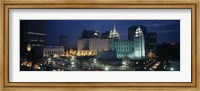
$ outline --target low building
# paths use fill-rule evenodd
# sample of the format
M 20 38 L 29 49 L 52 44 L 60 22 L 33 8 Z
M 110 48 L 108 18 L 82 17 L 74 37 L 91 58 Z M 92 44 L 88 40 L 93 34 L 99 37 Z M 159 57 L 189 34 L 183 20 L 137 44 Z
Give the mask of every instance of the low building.
M 62 46 L 46 46 L 43 50 L 43 57 L 53 56 L 56 57 L 61 55 L 65 53 L 64 51 L 64 47 Z

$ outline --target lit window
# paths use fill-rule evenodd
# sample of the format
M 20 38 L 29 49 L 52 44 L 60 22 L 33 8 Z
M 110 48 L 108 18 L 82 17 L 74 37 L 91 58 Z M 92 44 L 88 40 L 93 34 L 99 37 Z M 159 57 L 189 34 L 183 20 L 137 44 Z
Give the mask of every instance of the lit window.
M 39 40 L 40 42 L 44 42 L 44 40 Z
M 38 41 L 33 39 L 29 41 L 36 42 Z

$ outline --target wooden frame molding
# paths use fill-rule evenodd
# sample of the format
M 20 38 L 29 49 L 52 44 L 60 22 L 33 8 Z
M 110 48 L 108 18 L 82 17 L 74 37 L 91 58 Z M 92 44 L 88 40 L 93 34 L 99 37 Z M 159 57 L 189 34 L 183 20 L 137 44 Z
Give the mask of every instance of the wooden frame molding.
M 200 63 L 199 56 L 198 58 L 200 48 L 198 47 L 199 43 L 199 17 L 199 4 L 200 2 L 198 0 L 176 1 L 175 2 L 171 1 L 162 1 L 164 2 L 158 1 L 124 1 L 126 2 L 112 0 L 104 1 L 72 1 L 74 0 L 68 1 L 59 1 L 55 2 L 47 1 L 42 1 L 38 0 L 40 1 L 0 1 L 1 5 L 1 31 L 0 40 L 2 40 L 0 43 L 0 51 L 1 49 L 0 56 L 0 68 L 1 66 L 0 71 L 1 76 L 0 81 L 0 90 L 10 91 L 25 90 L 32 90 L 34 89 L 39 91 L 40 90 L 49 90 L 53 89 L 60 90 L 82 90 L 80 91 L 89 90 L 97 90 L 95 91 L 104 90 L 114 91 L 125 90 L 138 90 L 157 91 L 164 90 L 177 91 L 181 90 L 186 91 L 199 91 L 200 89 L 200 79 L 199 81 L 200 73 L 200 66 L 199 68 Z M 70 8 L 72 9 L 76 8 L 99 9 L 110 9 L 108 8 L 117 9 L 191 9 L 192 11 L 192 32 L 191 30 L 192 36 L 192 75 L 192 82 L 163 82 L 165 83 L 157 82 L 145 82 L 147 83 L 141 82 L 135 82 L 123 83 L 125 82 L 114 83 L 108 82 L 104 83 L 96 83 L 92 82 L 86 83 L 87 82 L 77 83 L 54 83 L 56 82 L 48 83 L 38 83 L 19 82 L 21 83 L 13 82 L 9 82 L 9 68 L 8 64 L 9 60 L 9 54 L 8 56 L 9 46 L 8 42 L 9 40 L 9 9 L 55 9 L 53 8 L 58 9 Z

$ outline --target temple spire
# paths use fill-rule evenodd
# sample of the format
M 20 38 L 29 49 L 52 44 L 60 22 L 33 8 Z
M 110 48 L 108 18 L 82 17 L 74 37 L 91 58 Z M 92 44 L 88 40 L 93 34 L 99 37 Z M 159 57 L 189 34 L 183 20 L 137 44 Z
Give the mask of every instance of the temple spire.
M 113 32 L 116 33 L 116 26 L 114 22 L 114 25 Z
M 113 30 L 110 31 L 109 38 L 119 39 L 118 40 L 120 39 L 120 36 L 117 30 L 116 31 L 116 26 L 114 22 Z

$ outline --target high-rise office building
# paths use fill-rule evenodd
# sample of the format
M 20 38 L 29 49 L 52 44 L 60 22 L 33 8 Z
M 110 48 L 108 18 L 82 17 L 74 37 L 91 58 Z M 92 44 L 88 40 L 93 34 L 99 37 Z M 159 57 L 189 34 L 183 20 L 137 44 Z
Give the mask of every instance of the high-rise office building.
M 77 49 L 81 56 L 82 55 L 88 55 L 89 54 L 96 55 L 98 51 L 108 51 L 108 39 L 96 38 L 91 38 L 87 39 L 79 38 L 77 41 Z
M 157 40 L 157 33 L 155 32 L 149 32 L 148 35 L 148 39 L 147 37 L 148 41 L 148 52 L 154 52 L 152 53 L 156 54 Z
M 81 51 L 84 50 L 89 50 L 89 39 L 81 38 L 80 37 L 77 41 L 77 50 Z
M 59 36 L 59 45 L 64 47 L 65 51 L 68 47 L 69 45 L 69 37 L 64 35 L 60 35 L 62 36 Z
M 20 20 L 20 53 L 21 57 L 25 56 L 27 52 L 27 51 L 31 51 L 32 55 L 35 57 L 42 57 L 43 55 L 43 49 L 45 45 L 45 40 L 46 34 L 45 32 L 46 22 L 42 20 Z
M 110 34 L 110 31 L 105 31 L 107 32 L 101 33 L 101 38 L 108 39 Z
M 77 47 L 78 55 L 81 56 L 96 55 L 97 53 L 97 51 L 107 51 L 108 49 L 108 39 L 106 38 L 102 38 L 100 33 L 99 31 L 83 30 L 82 37 L 80 38 L 78 38 L 77 43 Z
M 85 39 L 90 38 L 99 38 L 100 36 L 100 32 L 98 31 L 87 30 L 83 30 L 82 37 L 80 38 L 87 38 Z

